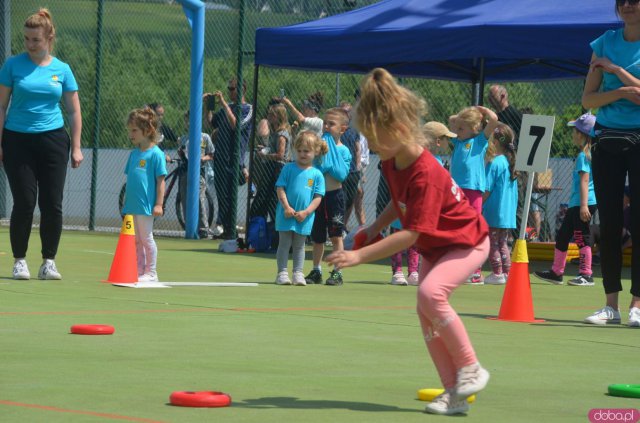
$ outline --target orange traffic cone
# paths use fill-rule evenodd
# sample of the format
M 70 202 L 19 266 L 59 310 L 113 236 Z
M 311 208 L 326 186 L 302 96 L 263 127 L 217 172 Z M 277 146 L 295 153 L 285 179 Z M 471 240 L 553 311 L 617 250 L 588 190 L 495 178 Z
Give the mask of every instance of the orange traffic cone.
M 126 215 L 124 218 L 117 247 L 108 278 L 105 282 L 114 283 L 137 283 L 138 281 L 135 236 L 134 224 L 132 215 Z
M 531 323 L 536 322 L 545 322 L 540 319 L 535 319 L 534 314 L 529 275 L 527 249 L 525 240 L 520 239 L 516 241 L 512 256 L 512 265 L 503 296 L 501 307 L 497 319 L 500 320 Z

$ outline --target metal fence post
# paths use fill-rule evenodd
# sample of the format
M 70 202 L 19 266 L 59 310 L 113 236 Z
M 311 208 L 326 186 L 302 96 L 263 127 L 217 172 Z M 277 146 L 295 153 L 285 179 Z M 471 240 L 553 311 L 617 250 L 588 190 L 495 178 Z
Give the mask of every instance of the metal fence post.
M 98 162 L 98 155 L 100 144 L 100 110 L 101 104 L 100 99 L 102 61 L 103 41 L 103 30 L 104 0 L 98 0 L 97 17 L 97 33 L 96 50 L 95 79 L 94 112 L 94 120 L 93 149 L 92 159 L 91 180 L 90 207 L 89 228 L 91 231 L 95 230 L 95 216 L 97 184 Z

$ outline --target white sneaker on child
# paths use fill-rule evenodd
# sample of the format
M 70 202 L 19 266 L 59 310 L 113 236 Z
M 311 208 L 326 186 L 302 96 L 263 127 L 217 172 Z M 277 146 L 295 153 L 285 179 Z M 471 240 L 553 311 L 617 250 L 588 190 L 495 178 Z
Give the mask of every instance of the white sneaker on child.
M 38 278 L 42 280 L 61 280 L 62 278 L 61 274 L 57 270 L 54 260 L 50 259 L 46 259 L 41 266 L 38 273 Z
M 629 312 L 629 316 L 628 325 L 630 327 L 640 327 L 640 308 L 636 307 L 632 307 Z
M 157 274 L 147 273 L 144 274 L 138 277 L 138 282 L 158 282 L 159 280 L 157 276 Z
M 307 285 L 304 274 L 301 272 L 293 272 L 293 285 L 298 286 L 305 286 Z
M 470 409 L 465 398 L 458 398 L 453 390 L 447 390 L 435 398 L 434 398 L 432 402 L 425 407 L 425 412 L 432 414 L 445 415 L 464 414 Z
M 407 286 L 409 284 L 408 283 L 402 271 L 397 271 L 392 275 L 391 282 L 389 282 L 393 285 L 403 286 Z
M 506 283 L 506 278 L 504 274 L 499 274 L 491 273 L 491 274 L 486 277 L 485 276 L 484 282 L 485 284 L 498 285 L 502 285 Z
M 457 373 L 457 381 L 455 389 L 456 395 L 460 398 L 464 399 L 480 391 L 485 388 L 489 380 L 490 376 L 489 372 L 478 363 L 477 363 L 460 368 Z
M 414 286 L 420 285 L 419 284 L 419 276 L 418 272 L 412 272 L 408 275 L 407 280 L 408 284 Z
M 13 271 L 13 279 L 18 280 L 30 280 L 30 273 L 25 259 L 19 259 L 14 262 Z
M 278 273 L 275 283 L 279 285 L 291 285 L 292 283 L 290 279 L 289 280 L 288 272 L 286 271 L 282 271 Z

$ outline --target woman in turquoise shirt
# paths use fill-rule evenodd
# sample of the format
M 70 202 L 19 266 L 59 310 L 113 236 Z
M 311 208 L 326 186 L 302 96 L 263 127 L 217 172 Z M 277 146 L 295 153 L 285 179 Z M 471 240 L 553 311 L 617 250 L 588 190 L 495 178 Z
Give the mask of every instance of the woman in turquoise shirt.
M 83 160 L 81 149 L 81 116 L 77 82 L 69 66 L 51 55 L 56 35 L 50 12 L 43 8 L 27 19 L 24 26 L 24 44 L 26 52 L 9 58 L 0 69 L 0 159 L 5 167 L 14 202 L 10 226 L 10 239 L 14 258 L 13 279 L 28 280 L 31 276 L 25 259 L 32 225 L 34 209 L 37 201 L 41 213 L 40 228 L 43 262 L 38 273 L 38 279 L 62 279 L 54 261 L 58 248 L 62 227 L 62 198 L 70 149 L 72 167 L 77 168 Z M 59 102 L 64 100 L 71 131 L 71 139 L 66 131 Z
M 638 0 L 615 0 L 615 11 L 624 23 L 623 28 L 608 31 L 591 43 L 593 54 L 583 93 L 582 104 L 587 109 L 598 109 L 594 131 L 595 138 L 592 148 L 592 168 L 595 193 L 598 203 L 601 233 L 601 267 L 606 298 L 606 306 L 585 319 L 585 323 L 604 325 L 621 323 L 617 296 L 622 289 L 621 279 L 622 253 L 620 249 L 623 224 L 623 200 L 625 183 L 627 176 L 632 196 L 640 198 L 640 103 L 640 5 Z M 632 254 L 631 291 L 632 297 L 629 314 L 629 327 L 640 327 L 640 249 L 634 248 Z M 640 225 L 636 224 L 631 227 L 632 238 L 640 239 Z M 632 209 L 632 221 L 640 222 L 640 206 Z

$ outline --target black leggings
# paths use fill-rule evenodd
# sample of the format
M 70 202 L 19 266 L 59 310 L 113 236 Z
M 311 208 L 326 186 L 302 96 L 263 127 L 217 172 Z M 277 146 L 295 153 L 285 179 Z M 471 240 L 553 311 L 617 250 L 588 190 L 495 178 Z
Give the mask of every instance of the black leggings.
M 580 206 L 576 206 L 568 209 L 558 233 L 556 240 L 555 248 L 563 252 L 567 251 L 570 239 L 573 237 L 575 242 L 580 249 L 586 246 L 591 247 L 593 246 L 593 239 L 590 233 L 590 222 L 585 222 L 580 219 Z M 594 205 L 588 207 L 591 215 L 595 214 L 597 207 Z
M 640 241 L 640 204 L 638 200 L 640 196 L 640 147 L 635 147 L 623 152 L 615 152 L 607 151 L 598 143 L 594 143 L 592 147 L 592 168 L 595 192 L 598 203 L 600 222 L 601 238 L 600 243 L 601 267 L 604 288 L 606 294 L 622 291 L 621 277 L 622 265 L 622 252 L 620 246 L 622 241 L 623 217 L 623 202 L 625 182 L 628 177 L 632 200 L 631 205 L 631 222 L 637 222 L 631 225 L 631 239 Z M 640 248 L 632 248 L 631 294 L 640 298 Z
M 10 225 L 10 240 L 14 258 L 24 258 L 27 252 L 36 200 L 40 210 L 40 235 L 42 247 L 42 257 L 46 259 L 54 259 L 57 253 L 62 229 L 62 203 L 70 146 L 70 139 L 64 128 L 33 134 L 16 132 L 4 129 L 2 141 L 3 161 L 13 198 L 13 206 Z

